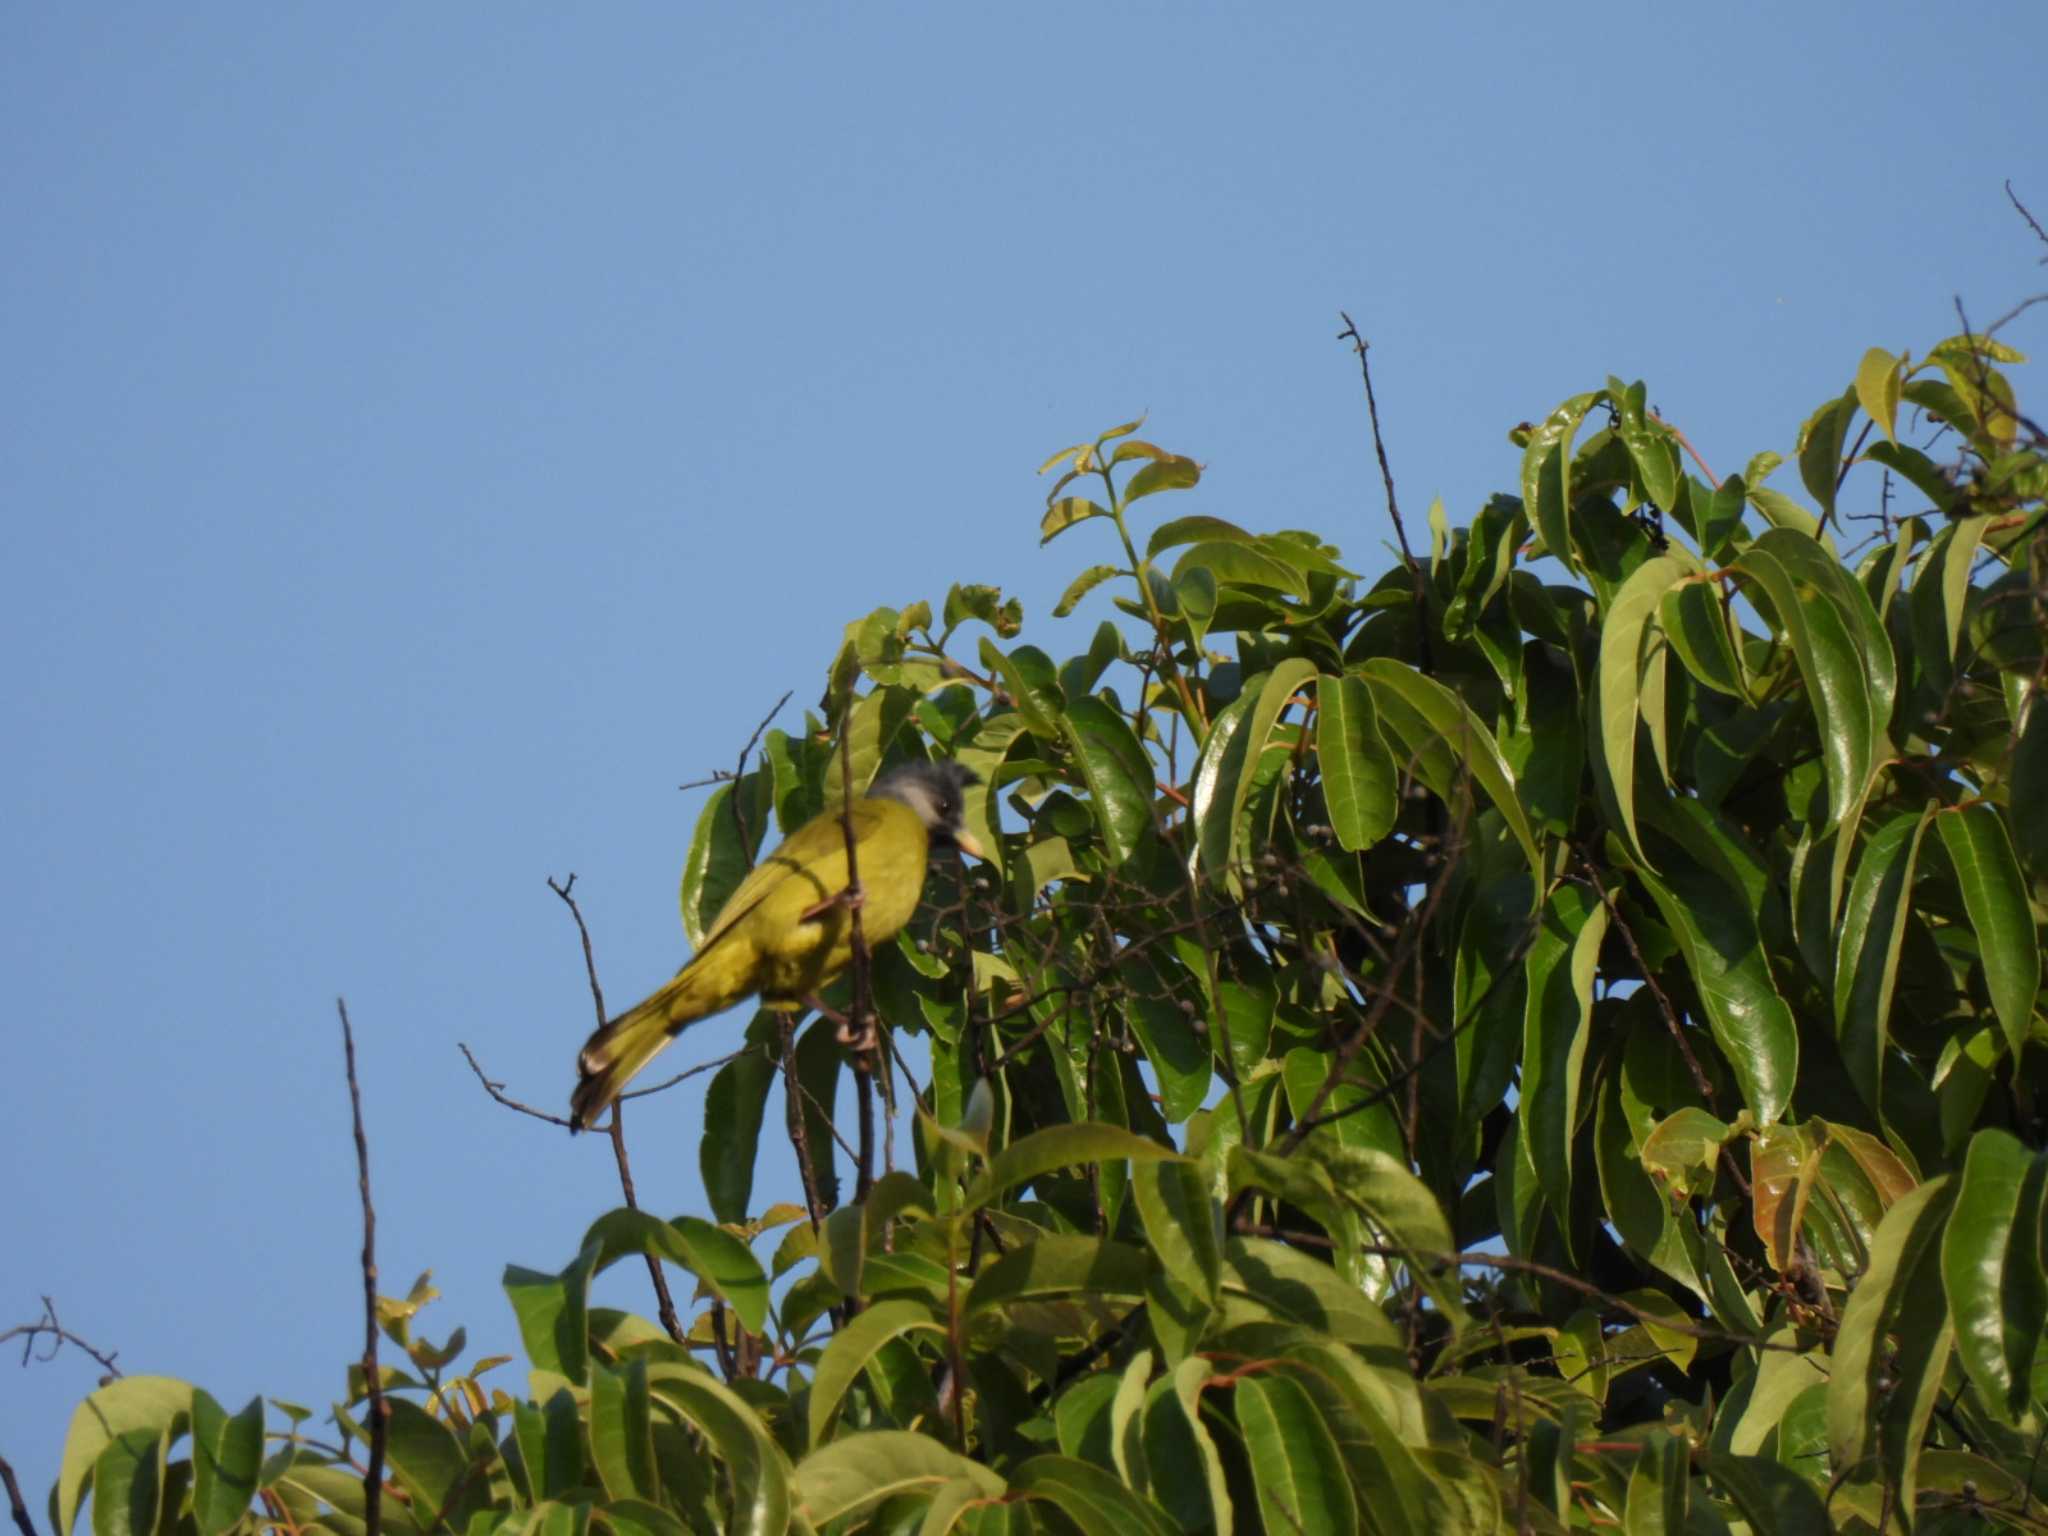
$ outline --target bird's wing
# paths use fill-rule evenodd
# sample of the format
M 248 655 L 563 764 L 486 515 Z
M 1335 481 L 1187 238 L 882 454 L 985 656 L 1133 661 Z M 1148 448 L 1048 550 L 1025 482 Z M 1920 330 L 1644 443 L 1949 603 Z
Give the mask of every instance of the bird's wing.
M 848 882 L 842 820 L 837 810 L 819 815 L 803 825 L 750 871 L 714 918 L 697 950 L 701 955 L 755 909 L 771 899 L 789 905 L 792 924 L 803 911 L 836 897 Z M 870 838 L 881 826 L 893 802 L 865 799 L 854 804 L 852 819 L 856 841 Z

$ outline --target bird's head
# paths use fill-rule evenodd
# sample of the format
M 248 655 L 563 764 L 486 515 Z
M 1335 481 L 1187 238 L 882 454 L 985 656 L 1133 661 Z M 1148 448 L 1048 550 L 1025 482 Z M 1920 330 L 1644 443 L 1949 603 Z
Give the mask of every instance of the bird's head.
M 867 792 L 870 797 L 894 799 L 909 807 L 921 818 L 934 844 L 951 844 L 976 857 L 985 857 L 978 843 L 965 831 L 962 818 L 967 787 L 981 782 L 975 774 L 957 762 L 943 761 L 928 763 L 905 763 L 889 770 L 876 780 Z

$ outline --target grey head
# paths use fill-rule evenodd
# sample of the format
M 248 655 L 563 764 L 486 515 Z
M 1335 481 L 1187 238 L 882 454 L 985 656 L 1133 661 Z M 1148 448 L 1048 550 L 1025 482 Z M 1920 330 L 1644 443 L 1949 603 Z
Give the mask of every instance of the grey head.
M 941 761 L 929 763 L 912 762 L 899 765 L 882 774 L 868 789 L 868 797 L 893 799 L 911 808 L 924 823 L 933 844 L 951 844 L 979 858 L 983 853 L 974 839 L 965 832 L 962 819 L 967 788 L 980 782 L 975 774 L 957 762 Z

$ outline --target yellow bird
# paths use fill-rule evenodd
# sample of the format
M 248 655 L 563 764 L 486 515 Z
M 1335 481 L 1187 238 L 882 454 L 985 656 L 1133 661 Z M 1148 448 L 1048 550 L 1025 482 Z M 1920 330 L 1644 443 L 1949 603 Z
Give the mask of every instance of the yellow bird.
M 770 1006 L 798 1006 L 851 963 L 851 910 L 841 898 L 849 882 L 843 816 L 835 809 L 807 821 L 749 873 L 715 917 L 697 952 L 668 985 L 591 1034 L 578 1055 L 579 1081 L 571 1098 L 571 1130 L 587 1129 L 633 1077 L 689 1025 L 758 993 Z M 965 788 L 979 780 L 956 762 L 903 764 L 880 777 L 851 811 L 864 941 L 872 947 L 891 938 L 909 921 L 920 901 L 930 847 L 950 844 L 979 857 L 982 851 L 961 825 Z

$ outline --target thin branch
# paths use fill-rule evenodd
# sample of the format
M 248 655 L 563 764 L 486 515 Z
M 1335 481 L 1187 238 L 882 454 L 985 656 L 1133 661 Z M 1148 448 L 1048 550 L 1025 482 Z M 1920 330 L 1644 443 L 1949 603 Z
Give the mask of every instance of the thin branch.
M 814 1233 L 818 1231 L 829 1209 L 824 1199 L 809 1141 L 804 1104 L 805 1095 L 801 1088 L 796 1061 L 794 1016 L 786 1011 L 779 1014 L 780 1054 L 784 1080 L 788 1136 L 795 1153 L 811 1226 Z
M 2036 236 L 2044 245 L 2048 245 L 2048 234 L 2014 192 L 2011 181 L 2007 179 L 2004 183 L 2004 189 L 2011 203 Z M 2041 264 L 2048 265 L 2048 255 L 2041 258 Z
M 119 1378 L 123 1373 L 115 1362 L 119 1351 L 102 1352 L 87 1341 L 64 1328 L 57 1316 L 52 1298 L 46 1295 L 41 1297 L 45 1313 L 39 1321 L 14 1327 L 0 1334 L 0 1344 L 21 1335 L 24 1339 L 22 1364 L 26 1366 L 36 1356 L 32 1354 L 35 1338 L 47 1335 L 52 1341 L 49 1353 L 40 1358 L 45 1362 L 54 1359 L 63 1345 L 67 1343 L 83 1351 L 96 1361 L 110 1378 Z
M 350 1097 L 362 1212 L 363 1240 L 361 1263 L 365 1304 L 365 1344 L 362 1365 L 369 1404 L 369 1461 L 363 1477 L 366 1503 L 363 1518 L 365 1536 L 381 1536 L 381 1501 L 388 1415 L 378 1360 L 377 1275 L 374 1246 L 375 1214 L 371 1196 L 367 1141 L 364 1129 L 352 1031 L 344 999 L 336 998 L 344 1042 L 346 1074 Z
M 4 1483 L 13 1520 L 22 1536 L 38 1536 L 23 1498 L 14 1470 L 4 1457 L 0 1457 L 0 1483 Z
M 858 870 L 857 841 L 853 825 L 854 791 L 851 765 L 849 721 L 842 716 L 839 747 L 842 787 L 841 826 L 847 865 L 847 883 L 839 898 L 849 918 L 851 1002 L 849 1012 L 854 1037 L 846 1042 L 852 1050 L 859 1105 L 860 1151 L 856 1171 L 855 1202 L 865 1199 L 873 1183 L 874 1126 L 873 1122 L 872 1055 L 875 1046 L 869 954 L 863 933 L 861 912 L 865 897 Z
M 1369 365 L 1369 345 L 1347 312 L 1339 311 L 1345 327 L 1337 336 L 1353 344 L 1361 366 L 1375 451 L 1384 486 L 1389 516 L 1393 524 L 1405 564 L 1411 575 L 1417 627 L 1417 666 L 1425 675 L 1433 672 L 1428 631 L 1425 575 L 1408 542 L 1383 437 Z
M 507 1108 L 557 1126 L 566 1128 L 571 1124 L 568 1119 L 513 1098 L 504 1092 L 504 1082 L 488 1078 L 466 1043 L 457 1044 L 484 1089 L 495 1101 Z M 744 1049 L 697 1064 L 657 1084 L 620 1093 L 619 1101 L 648 1097 L 668 1090 L 689 1079 L 720 1068 L 744 1053 Z
M 705 777 L 680 784 L 677 789 L 684 791 L 734 782 L 744 774 L 745 761 L 763 733 L 791 696 L 792 690 L 785 692 L 765 717 L 758 723 L 739 757 L 737 770 L 716 769 Z M 744 838 L 746 830 L 745 824 L 742 820 L 739 824 Z
M 1678 426 L 1653 408 L 1653 414 L 1679 444 L 1693 459 L 1714 489 L 1719 489 L 1720 481 L 1697 449 Z
M 1717 1106 L 1717 1094 L 1686 1038 L 1676 1010 L 1647 961 L 1630 926 L 1621 911 L 1618 897 L 1606 887 L 1591 859 L 1581 851 L 1580 861 L 1594 889 L 1609 912 L 1657 1005 L 1677 1048 L 1686 1064 L 1696 1089 L 1709 1107 Z
M 576 877 L 573 871 L 561 885 L 547 876 L 547 884 L 569 909 L 578 930 L 598 1028 L 604 1028 L 607 1012 L 594 958 L 594 950 L 588 927 L 572 892 Z M 659 1259 L 650 1252 L 643 1256 L 657 1301 L 658 1318 L 675 1342 L 686 1343 L 686 1333 L 681 1323 Z M 615 1100 L 607 1131 L 614 1154 L 625 1205 L 630 1209 L 639 1209 L 623 1132 L 623 1100 Z
M 787 690 L 756 726 L 739 754 L 733 775 L 735 791 L 728 799 L 742 848 L 748 851 L 749 860 L 756 845 L 752 830 L 747 819 L 741 796 L 736 792 L 740 780 L 745 777 L 747 760 L 765 730 L 791 697 L 794 690 Z

